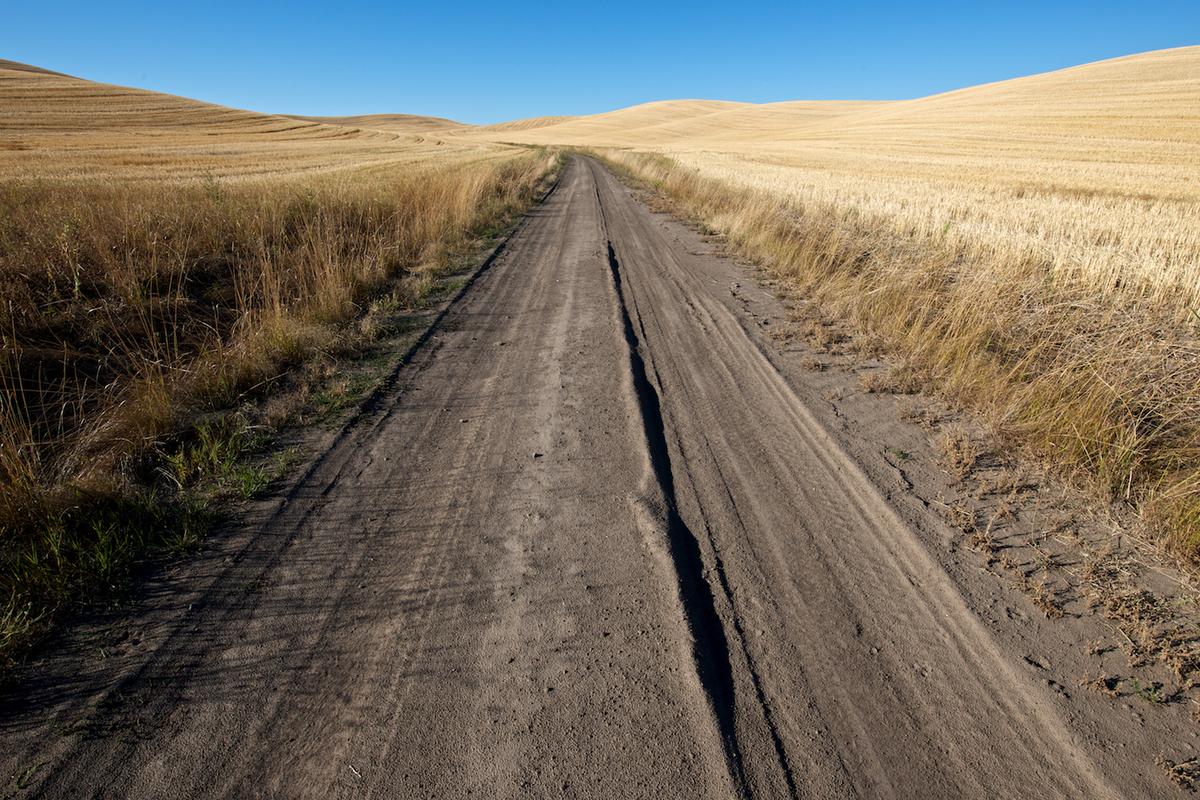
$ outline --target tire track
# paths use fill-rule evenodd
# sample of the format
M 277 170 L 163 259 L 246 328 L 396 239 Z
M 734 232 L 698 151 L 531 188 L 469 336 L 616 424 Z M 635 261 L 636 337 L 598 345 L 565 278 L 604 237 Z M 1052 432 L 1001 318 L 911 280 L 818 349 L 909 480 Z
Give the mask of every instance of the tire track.
M 663 501 L 662 521 L 686 624 L 692 639 L 692 656 L 696 673 L 715 721 L 724 747 L 731 778 L 742 798 L 754 795 L 738 733 L 736 714 L 734 668 L 731 658 L 730 640 L 718 610 L 713 588 L 705 577 L 706 569 L 699 539 L 679 514 L 673 472 L 659 393 L 644 357 L 622 281 L 621 266 L 610 238 L 606 240 L 607 260 L 628 355 L 634 398 L 641 418 L 651 473 Z M 736 617 L 732 621 L 740 653 L 750 675 L 756 703 L 771 739 L 781 777 L 790 797 L 797 797 L 796 785 L 790 771 L 783 744 L 750 657 L 744 646 L 744 634 Z M 729 584 L 720 558 L 716 555 L 713 573 L 726 603 L 732 607 Z M 598 191 L 597 196 L 603 224 L 604 209 Z

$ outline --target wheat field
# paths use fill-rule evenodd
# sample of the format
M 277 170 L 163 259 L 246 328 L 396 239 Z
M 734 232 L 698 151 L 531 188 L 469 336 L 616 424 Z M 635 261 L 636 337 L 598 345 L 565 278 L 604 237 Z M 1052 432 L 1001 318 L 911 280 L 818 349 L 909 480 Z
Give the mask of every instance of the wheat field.
M 837 317 L 854 321 L 868 340 L 881 342 L 930 388 L 979 412 L 1003 440 L 1095 486 L 1103 496 L 1138 507 L 1156 537 L 1192 559 L 1200 552 L 1200 55 L 1200 46 L 1150 52 L 908 101 L 739 103 L 688 100 L 653 103 L 589 117 L 540 119 L 494 131 L 460 131 L 461 136 L 592 148 L 660 191 Z
M 261 114 L 138 89 L 106 85 L 0 60 L 0 180 L 153 182 L 213 178 L 229 181 L 325 174 L 351 169 L 380 169 L 469 163 L 513 156 L 517 149 L 480 141 L 448 141 L 437 134 L 460 126 L 442 119 L 402 115 L 319 119 Z

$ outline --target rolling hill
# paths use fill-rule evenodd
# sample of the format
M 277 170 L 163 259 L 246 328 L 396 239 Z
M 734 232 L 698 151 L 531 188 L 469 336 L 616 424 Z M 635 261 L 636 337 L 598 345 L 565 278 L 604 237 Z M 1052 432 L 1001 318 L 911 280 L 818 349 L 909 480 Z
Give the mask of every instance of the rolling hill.
M 1139 54 L 905 101 L 793 101 L 765 104 L 688 100 L 655 102 L 590 116 L 540 119 L 526 125 L 519 121 L 490 128 L 511 132 L 514 139 L 545 144 L 664 148 L 705 148 L 718 145 L 779 150 L 834 146 L 877 150 L 880 146 L 895 153 L 972 151 L 980 146 L 1029 153 L 1049 146 L 1053 156 L 1072 151 L 1093 153 L 1096 160 L 1111 160 L 1113 147 L 1138 160 L 1163 161 L 1148 151 L 1159 146 L 1200 145 L 1200 46 Z
M 453 155 L 473 159 L 506 149 L 483 141 L 460 141 L 454 147 L 426 139 L 429 133 L 462 127 L 452 121 L 405 115 L 387 115 L 324 119 L 257 113 L 151 91 L 98 83 L 11 61 L 0 61 L 0 176 L 63 179 L 104 176 L 136 180 L 286 174 L 441 159 Z
M 406 134 L 442 133 L 470 127 L 462 123 L 439 117 L 403 114 L 372 114 L 368 115 L 334 116 L 314 116 L 288 115 L 292 119 L 314 123 Z

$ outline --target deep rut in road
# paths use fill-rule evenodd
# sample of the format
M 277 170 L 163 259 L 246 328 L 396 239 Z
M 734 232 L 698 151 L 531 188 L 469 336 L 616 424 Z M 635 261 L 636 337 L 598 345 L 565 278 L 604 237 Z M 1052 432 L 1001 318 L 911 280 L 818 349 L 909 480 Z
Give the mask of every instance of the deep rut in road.
M 611 241 L 606 239 L 605 246 L 621 325 L 629 356 L 632 389 L 643 425 L 650 470 L 661 498 L 662 521 L 686 623 L 693 640 L 692 648 L 696 672 L 716 721 L 725 749 L 732 781 L 742 797 L 751 797 L 752 789 L 745 773 L 735 720 L 734 684 L 728 637 L 716 607 L 712 588 L 705 576 L 706 570 L 698 539 L 679 514 L 670 457 L 659 395 L 641 352 L 641 346 L 622 286 L 621 268 Z M 796 788 L 787 764 L 782 742 L 772 720 L 756 676 L 752 676 L 761 710 L 770 730 L 780 769 L 790 796 L 795 797 Z M 715 566 L 719 586 L 729 603 L 729 590 L 720 561 Z M 736 633 L 740 645 L 743 634 L 738 624 Z

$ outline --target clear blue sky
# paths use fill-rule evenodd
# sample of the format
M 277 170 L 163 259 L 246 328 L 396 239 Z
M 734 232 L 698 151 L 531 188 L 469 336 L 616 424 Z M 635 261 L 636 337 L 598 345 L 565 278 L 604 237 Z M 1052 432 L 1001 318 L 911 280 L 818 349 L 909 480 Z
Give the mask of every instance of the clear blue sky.
M 259 2 L 151 3 L 94 0 L 90 2 L 8 3 L 0 16 L 0 56 L 102 81 L 142 87 L 260 111 L 323 114 L 390 112 L 433 114 L 477 123 L 547 114 L 591 113 L 651 100 L 689 97 L 743 100 L 906 98 L 1142 51 L 1200 43 L 1200 0 L 1173 2 L 1093 0 L 1089 2 L 838 2 L 802 3 L 611 2 L 607 3 L 469 2 L 371 3 Z

